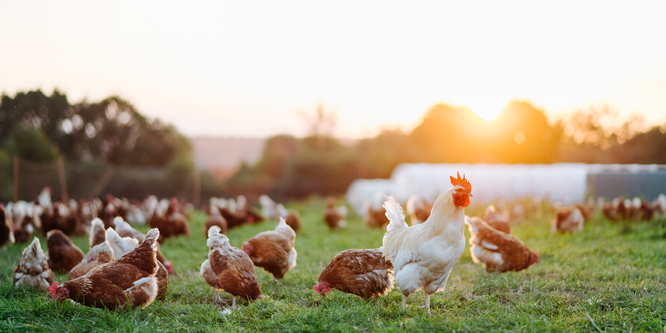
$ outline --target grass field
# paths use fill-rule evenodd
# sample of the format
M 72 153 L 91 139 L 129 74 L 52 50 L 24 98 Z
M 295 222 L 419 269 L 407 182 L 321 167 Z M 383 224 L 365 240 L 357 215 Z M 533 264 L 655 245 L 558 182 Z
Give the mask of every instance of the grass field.
M 262 292 L 270 298 L 249 303 L 245 302 L 230 314 L 223 314 L 221 308 L 213 304 L 214 292 L 199 274 L 199 266 L 208 256 L 203 228 L 205 214 L 196 212 L 191 223 L 191 236 L 168 240 L 161 248 L 165 256 L 174 262 L 174 274 L 169 275 L 169 291 L 165 301 L 156 301 L 145 309 L 108 310 L 89 308 L 68 302 L 53 302 L 45 291 L 26 289 L 15 290 L 12 285 L 13 270 L 25 245 L 14 245 L 0 251 L 0 332 L 19 332 L 115 331 L 124 332 L 212 332 L 304 331 L 313 332 L 340 331 L 445 331 L 468 332 L 491 331 L 633 331 L 666 332 L 666 220 L 626 224 L 611 224 L 598 215 L 586 226 L 583 232 L 572 235 L 557 235 L 550 232 L 551 213 L 536 220 L 513 226 L 514 232 L 530 248 L 540 250 L 541 258 L 539 264 L 519 273 L 488 274 L 480 265 L 472 263 L 468 246 L 451 273 L 445 292 L 435 294 L 431 299 L 432 315 L 416 307 L 424 303 L 424 291 L 409 296 L 407 310 L 400 310 L 401 294 L 397 289 L 377 301 L 364 299 L 334 290 L 324 298 L 311 290 L 320 272 L 334 255 L 345 249 L 380 247 L 384 230 L 369 230 L 358 217 L 349 218 L 346 229 L 330 232 L 322 220 L 324 200 L 314 199 L 289 205 L 301 213 L 303 226 L 296 239 L 297 265 L 278 283 L 273 282 L 271 276 L 258 267 L 256 273 Z M 229 231 L 231 244 L 237 247 L 258 232 L 274 228 L 275 221 L 244 226 Z M 87 237 L 72 239 L 80 248 L 87 252 Z M 472 205 L 466 215 L 479 216 L 483 208 Z M 62 284 L 68 277 L 57 274 L 56 279 Z M 231 295 L 222 293 L 226 301 L 231 302 Z M 43 237 L 42 248 L 47 249 Z

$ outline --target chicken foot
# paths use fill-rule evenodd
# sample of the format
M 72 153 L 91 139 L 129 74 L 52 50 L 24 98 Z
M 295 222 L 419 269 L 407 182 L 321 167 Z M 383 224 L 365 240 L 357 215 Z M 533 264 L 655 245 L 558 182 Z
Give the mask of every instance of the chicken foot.
M 430 297 L 431 295 L 427 293 L 425 293 L 426 298 L 425 299 L 425 304 L 424 306 L 420 306 L 417 308 L 424 308 L 426 309 L 428 314 L 430 314 L 431 313 L 430 308 Z

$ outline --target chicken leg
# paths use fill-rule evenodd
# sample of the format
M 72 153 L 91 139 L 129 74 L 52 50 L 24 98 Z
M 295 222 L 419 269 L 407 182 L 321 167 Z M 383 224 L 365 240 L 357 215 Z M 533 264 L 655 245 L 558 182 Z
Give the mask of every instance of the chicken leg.
M 401 309 L 405 311 L 406 305 L 407 296 L 403 294 L 402 297 L 402 304 Z
M 426 298 L 425 299 L 425 305 L 421 306 L 418 306 L 418 308 L 422 309 L 426 309 L 428 314 L 430 314 L 430 294 L 426 293 L 425 294 Z
M 215 296 L 216 296 L 214 301 L 214 305 L 215 303 L 216 305 L 221 304 L 221 298 L 219 294 L 219 291 L 217 290 L 215 290 Z

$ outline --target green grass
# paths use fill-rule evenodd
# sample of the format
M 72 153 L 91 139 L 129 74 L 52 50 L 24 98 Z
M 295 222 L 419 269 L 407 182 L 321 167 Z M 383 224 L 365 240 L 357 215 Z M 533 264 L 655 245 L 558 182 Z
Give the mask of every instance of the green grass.
M 289 205 L 301 213 L 303 226 L 296 239 L 297 265 L 277 285 L 268 274 L 258 267 L 256 276 L 263 291 L 270 298 L 243 304 L 229 315 L 222 314 L 221 308 L 213 304 L 214 293 L 199 274 L 199 266 L 208 257 L 203 228 L 205 215 L 196 212 L 191 223 L 192 236 L 168 240 L 161 248 L 165 256 L 174 262 L 174 274 L 169 275 L 169 292 L 165 301 L 156 301 L 145 309 L 108 310 L 89 308 L 68 302 L 52 302 L 46 291 L 30 289 L 15 290 L 12 285 L 13 270 L 25 245 L 14 245 L 0 251 L 0 332 L 118 331 L 123 332 L 182 332 L 333 331 L 454 331 L 458 332 L 499 331 L 635 331 L 662 332 L 666 323 L 666 220 L 634 224 L 611 224 L 598 216 L 586 226 L 583 232 L 572 235 L 557 235 L 550 232 L 550 216 L 513 226 L 514 233 L 531 248 L 540 250 L 541 261 L 525 271 L 499 274 L 487 274 L 481 265 L 472 263 L 468 247 L 454 268 L 444 293 L 437 293 L 431 299 L 432 315 L 417 307 L 425 302 L 422 290 L 409 297 L 406 311 L 400 310 L 401 294 L 395 290 L 377 301 L 364 299 L 334 290 L 324 298 L 311 290 L 320 272 L 335 254 L 348 248 L 371 248 L 381 246 L 383 230 L 370 230 L 356 217 L 349 218 L 347 228 L 330 232 L 322 220 L 324 200 L 314 199 Z M 264 230 L 273 229 L 275 221 L 232 229 L 228 235 L 233 246 L 240 247 L 243 241 Z M 470 206 L 466 214 L 478 217 L 483 208 Z M 82 249 L 87 250 L 87 237 L 72 239 Z M 58 282 L 66 282 L 66 275 L 57 275 Z M 230 302 L 231 296 L 223 292 L 223 297 Z M 42 248 L 47 248 L 42 237 Z

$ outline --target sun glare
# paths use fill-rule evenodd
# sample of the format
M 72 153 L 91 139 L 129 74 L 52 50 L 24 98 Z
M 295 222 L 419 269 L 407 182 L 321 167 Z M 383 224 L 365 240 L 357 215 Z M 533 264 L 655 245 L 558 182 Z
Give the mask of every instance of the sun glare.
M 498 118 L 506 106 L 506 102 L 500 103 L 489 101 L 474 101 L 476 102 L 471 102 L 466 105 L 470 110 L 486 122 L 490 122 Z

